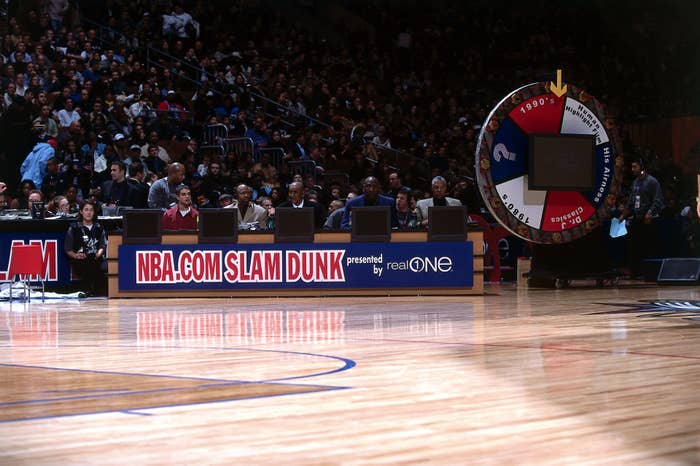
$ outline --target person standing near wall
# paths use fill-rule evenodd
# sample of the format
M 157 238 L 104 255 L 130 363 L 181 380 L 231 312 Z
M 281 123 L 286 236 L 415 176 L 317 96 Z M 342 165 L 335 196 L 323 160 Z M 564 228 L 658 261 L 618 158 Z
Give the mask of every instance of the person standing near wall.
M 629 218 L 631 219 L 629 247 L 629 263 L 633 277 L 642 274 L 642 263 L 643 259 L 657 258 L 660 253 L 660 237 L 659 216 L 663 207 L 663 201 L 661 187 L 658 181 L 645 170 L 644 161 L 640 159 L 632 162 L 631 171 L 635 178 L 632 184 L 630 195 L 624 210 L 619 219 L 620 223 Z
M 81 204 L 78 221 L 71 224 L 66 234 L 65 243 L 65 251 L 70 260 L 73 271 L 81 280 L 81 290 L 91 294 L 97 294 L 106 291 L 106 265 L 105 256 L 107 245 L 107 236 L 105 228 L 99 223 L 95 222 L 96 212 L 96 206 L 94 202 L 86 201 Z

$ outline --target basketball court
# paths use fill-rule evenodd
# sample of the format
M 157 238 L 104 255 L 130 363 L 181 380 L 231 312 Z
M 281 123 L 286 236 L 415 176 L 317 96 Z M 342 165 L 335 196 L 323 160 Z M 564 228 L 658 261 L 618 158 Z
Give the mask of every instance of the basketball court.
M 242 463 L 329 464 L 359 463 L 522 464 L 572 463 L 685 464 L 700 462 L 698 428 L 700 417 L 700 290 L 696 287 L 667 287 L 631 282 L 603 290 L 582 282 L 567 290 L 517 288 L 513 285 L 487 286 L 485 296 L 451 297 L 94 300 L 0 303 L 0 464 L 164 464 L 173 463 L 230 464 Z

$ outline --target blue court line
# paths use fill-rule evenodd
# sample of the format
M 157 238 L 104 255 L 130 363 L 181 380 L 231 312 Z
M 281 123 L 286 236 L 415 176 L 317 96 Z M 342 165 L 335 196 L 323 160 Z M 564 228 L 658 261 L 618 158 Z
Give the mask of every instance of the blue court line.
M 136 376 L 153 377 L 174 379 L 195 380 L 200 380 L 210 382 L 235 383 L 247 383 L 247 381 L 232 380 L 226 379 L 216 379 L 197 377 L 192 377 L 168 375 L 141 373 L 133 373 L 114 371 L 104 371 L 85 369 L 78 369 L 55 367 L 16 364 L 0 363 L 0 366 L 7 367 L 12 367 L 31 368 L 62 371 L 69 371 L 86 373 L 104 374 L 126 376 Z
M 128 414 L 142 416 L 151 416 L 154 414 L 152 413 L 142 413 L 134 411 L 128 410 L 121 410 L 123 411 L 118 411 L 124 414 Z
M 150 409 L 167 408 L 183 406 L 189 406 L 214 403 L 219 403 L 235 401 L 260 399 L 280 396 L 299 395 L 330 391 L 348 389 L 352 387 L 334 386 L 326 386 L 313 392 L 297 393 L 288 393 L 264 395 L 260 395 L 248 397 L 217 400 L 204 401 L 189 403 L 183 403 L 169 404 L 140 407 L 134 409 Z M 71 417 L 87 415 L 112 413 L 117 412 L 122 412 L 126 414 L 136 414 L 128 409 L 126 413 L 123 409 L 121 410 L 109 410 L 57 415 L 49 416 L 42 416 L 30 417 L 6 420 L 0 420 L 0 424 L 19 422 L 25 421 L 49 419 L 61 417 Z M 296 384 L 291 385 L 298 386 Z
M 85 399 L 93 399 L 113 397 L 117 397 L 127 395 L 135 395 L 174 392 L 194 389 L 233 386 L 238 385 L 259 384 L 264 385 L 268 382 L 245 382 L 241 383 L 235 382 L 230 383 L 208 384 L 186 387 L 177 387 L 146 390 L 140 390 L 132 391 L 128 389 L 122 390 L 115 393 L 106 393 L 65 397 L 61 397 L 40 399 L 36 399 L 8 402 L 0 402 L 0 407 L 30 404 L 50 403 L 61 401 L 69 401 Z M 287 385 L 301 387 L 328 387 L 328 385 L 302 384 L 278 384 L 281 385 Z M 71 369 L 62 369 L 66 371 Z
M 84 389 L 76 389 L 72 390 L 44 390 L 39 393 L 52 394 L 60 394 L 81 393 L 93 393 L 116 392 L 128 392 L 129 389 L 96 389 L 92 390 Z
M 70 397 L 53 398 L 42 400 L 31 400 L 20 402 L 14 402 L 0 403 L 0 406 L 23 404 L 46 403 L 59 401 L 117 396 L 175 391 L 197 388 L 217 387 L 228 385 L 232 385 L 277 383 L 282 381 L 314 377 L 336 373 L 351 369 L 356 366 L 356 362 L 350 359 L 336 356 L 280 350 L 275 350 L 248 348 L 194 347 L 168 346 L 159 348 L 194 350 L 254 351 L 297 355 L 332 359 L 343 362 L 343 367 L 319 373 L 284 378 L 253 381 L 248 381 L 204 378 L 141 373 L 129 373 L 114 371 L 103 371 L 83 369 L 76 369 L 0 363 L 0 366 L 9 367 L 35 368 L 39 369 L 128 376 L 145 377 L 155 377 L 179 380 L 199 380 L 213 383 L 204 384 L 193 387 L 185 387 L 139 391 L 109 390 L 94 390 L 99 394 Z M 135 409 L 150 409 L 232 401 L 245 400 L 290 395 L 300 395 L 305 393 L 284 393 L 220 400 L 141 407 Z M 96 414 L 114 412 L 122 412 L 126 414 L 140 414 L 124 409 L 81 413 L 34 417 L 0 421 L 2 423 L 72 416 Z M 288 384 L 295 386 L 312 386 L 318 389 L 308 393 L 314 393 L 323 391 L 340 390 L 352 388 L 347 386 L 335 386 L 304 384 Z M 72 347 L 95 347 L 99 345 L 65 345 Z M 118 345 L 115 347 L 133 348 L 133 345 Z M 103 393 L 106 391 L 112 391 L 117 393 Z M 90 391 L 75 391 L 85 393 Z
M 322 376 L 344 371 L 351 369 L 356 366 L 356 362 L 350 359 L 337 356 L 303 352 L 249 348 L 223 347 L 192 347 L 170 346 L 162 346 L 157 349 L 209 350 L 230 351 L 244 351 L 265 352 L 316 357 L 330 359 L 342 362 L 343 366 L 339 368 L 327 371 L 305 375 L 289 377 L 266 379 L 251 382 L 249 381 L 225 379 L 217 379 L 154 374 L 138 373 L 129 373 L 114 371 L 100 371 L 84 369 L 73 369 L 39 366 L 26 366 L 14 364 L 6 364 L 0 363 L 0 366 L 6 366 L 36 368 L 59 370 L 68 370 L 80 372 L 121 375 L 130 375 L 192 380 L 200 380 L 216 382 L 253 383 L 260 383 L 292 380 Z M 62 347 L 79 348 L 90 347 L 98 347 L 97 345 L 63 345 Z M 137 348 L 136 346 L 130 345 L 116 345 L 105 347 L 108 348 Z M 105 348 L 104 346 L 98 346 L 101 348 Z

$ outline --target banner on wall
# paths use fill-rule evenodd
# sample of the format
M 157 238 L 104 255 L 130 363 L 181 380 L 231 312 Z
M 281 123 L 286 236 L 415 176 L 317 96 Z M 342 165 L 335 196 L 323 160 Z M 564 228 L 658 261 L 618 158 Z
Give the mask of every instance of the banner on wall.
M 65 285 L 70 284 L 70 263 L 64 251 L 64 247 L 65 233 L 9 233 L 5 234 L 0 234 L 0 281 L 9 279 L 8 275 L 12 256 L 12 244 L 39 244 L 42 248 L 42 252 L 43 264 L 45 272 L 45 280 L 47 285 Z
M 223 245 L 120 245 L 119 250 L 119 290 L 198 290 L 247 289 L 340 288 L 441 288 L 473 286 L 473 242 L 435 242 L 431 243 L 354 243 Z

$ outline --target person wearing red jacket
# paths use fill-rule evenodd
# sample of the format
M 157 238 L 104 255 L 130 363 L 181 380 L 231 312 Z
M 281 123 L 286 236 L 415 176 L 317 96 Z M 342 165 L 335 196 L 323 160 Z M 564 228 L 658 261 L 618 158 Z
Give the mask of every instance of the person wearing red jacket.
M 164 230 L 196 230 L 198 221 L 198 211 L 192 205 L 191 192 L 188 186 L 181 184 L 176 188 L 177 204 L 168 210 L 163 215 L 162 226 Z

